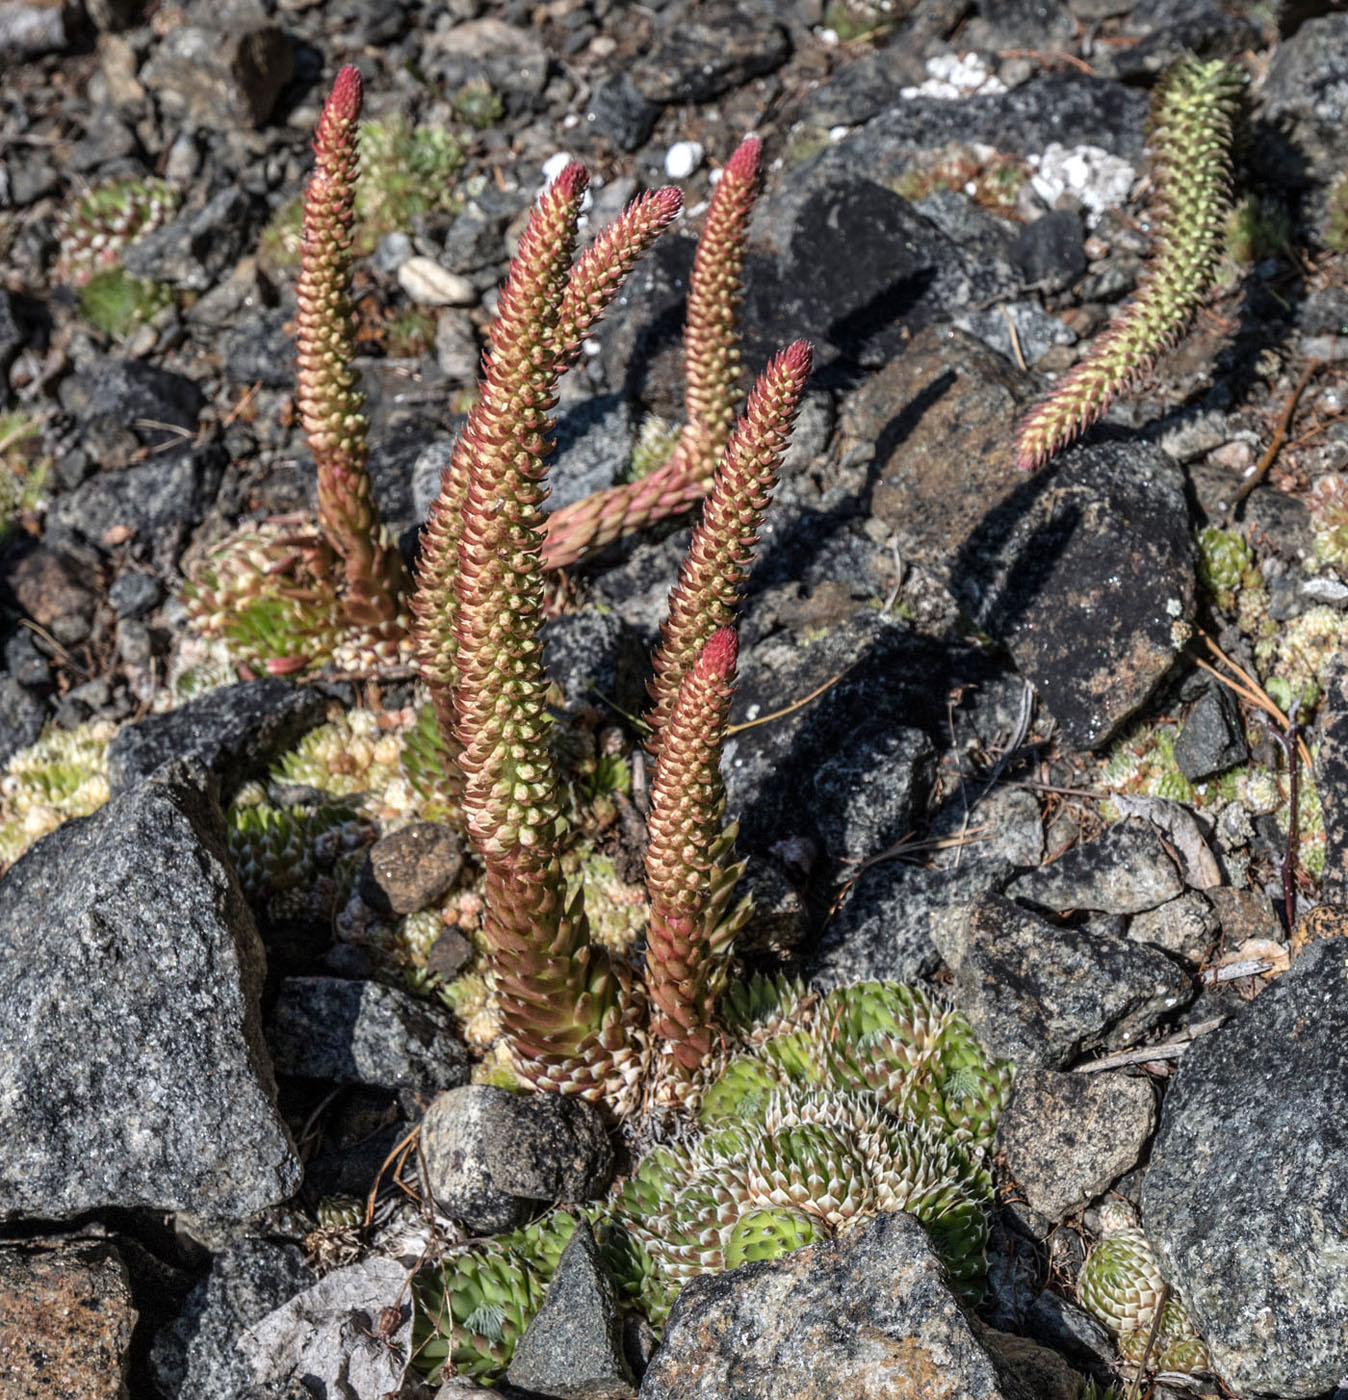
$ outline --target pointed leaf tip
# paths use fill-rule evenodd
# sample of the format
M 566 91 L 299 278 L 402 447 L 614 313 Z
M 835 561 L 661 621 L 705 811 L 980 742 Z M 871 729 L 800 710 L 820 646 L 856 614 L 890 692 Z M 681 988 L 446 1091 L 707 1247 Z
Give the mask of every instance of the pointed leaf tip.
M 549 193 L 555 193 L 568 200 L 578 199 L 584 192 L 588 185 L 590 176 L 587 167 L 578 160 L 572 160 L 560 172 L 549 187 Z
M 674 186 L 667 186 L 654 191 L 651 197 L 657 207 L 660 218 L 671 220 L 680 212 L 683 202 L 683 198 L 681 190 Z
M 335 118 L 345 121 L 355 120 L 360 115 L 363 99 L 363 83 L 359 69 L 353 65 L 346 65 L 338 73 L 325 107 Z
M 727 161 L 723 169 L 723 175 L 744 180 L 753 180 L 757 177 L 762 151 L 762 144 L 759 138 L 751 135 L 745 138 Z
M 716 630 L 707 641 L 695 665 L 695 669 L 707 676 L 722 680 L 728 680 L 733 672 L 737 661 L 738 651 L 738 636 L 734 627 L 726 626 Z
M 803 377 L 808 376 L 812 365 L 813 351 L 811 343 L 802 339 L 792 343 L 779 353 L 782 367 L 793 374 L 799 374 Z

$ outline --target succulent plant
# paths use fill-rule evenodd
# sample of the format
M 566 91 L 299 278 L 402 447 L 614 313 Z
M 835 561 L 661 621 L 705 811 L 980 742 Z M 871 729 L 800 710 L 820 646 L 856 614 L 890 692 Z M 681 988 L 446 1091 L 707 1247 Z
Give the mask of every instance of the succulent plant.
M 59 221 L 57 232 L 61 251 L 54 273 L 56 280 L 79 285 L 98 272 L 113 267 L 128 244 L 171 221 L 178 209 L 181 197 L 175 187 L 157 178 L 126 177 L 105 182 L 87 191 Z
M 135 276 L 115 266 L 90 275 L 79 288 L 78 301 L 81 314 L 88 323 L 110 340 L 121 340 L 149 321 L 172 302 L 172 294 L 167 286 Z
M 109 799 L 106 751 L 117 727 L 108 721 L 96 721 L 69 730 L 49 729 L 38 740 L 14 754 L 6 765 L 0 783 L 0 871 L 12 864 L 30 845 L 69 818 L 91 814 Z
M 1232 177 L 1232 148 L 1243 99 L 1244 75 L 1235 63 L 1187 58 L 1174 65 L 1158 85 L 1152 102 L 1150 139 L 1154 172 L 1153 221 L 1157 229 L 1154 257 L 1136 297 L 1082 359 L 1023 420 L 1016 437 L 1017 463 L 1026 470 L 1038 467 L 1102 416 L 1112 401 L 1129 388 L 1183 334 L 1214 280 L 1226 235 Z

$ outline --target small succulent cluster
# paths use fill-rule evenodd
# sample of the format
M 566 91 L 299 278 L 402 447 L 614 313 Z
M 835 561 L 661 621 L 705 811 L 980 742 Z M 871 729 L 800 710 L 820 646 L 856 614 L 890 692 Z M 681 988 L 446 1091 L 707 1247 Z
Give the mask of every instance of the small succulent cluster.
M 1002 216 L 1011 217 L 1015 213 L 1018 194 L 1028 177 L 1024 162 L 981 143 L 966 145 L 952 143 L 919 155 L 915 164 L 904 172 L 894 184 L 895 192 L 913 202 L 941 189 L 964 192 L 978 205 Z
M 1183 334 L 1214 281 L 1226 237 L 1232 179 L 1232 149 L 1243 102 L 1244 74 L 1237 65 L 1221 60 L 1205 61 L 1189 58 L 1174 65 L 1157 88 L 1152 104 L 1150 138 L 1154 171 L 1153 219 L 1157 229 L 1154 258 L 1137 294 L 1111 328 L 1101 335 L 1083 358 L 1023 420 L 1016 437 L 1017 462 L 1024 470 L 1036 469 L 1094 423 Z
M 1077 1291 L 1081 1306 L 1105 1326 L 1117 1343 L 1121 1357 L 1130 1364 L 1145 1362 L 1152 1371 L 1188 1374 L 1209 1370 L 1209 1356 L 1180 1299 L 1168 1291 L 1148 1239 L 1127 1207 L 1113 1207 L 1107 1212 L 1102 1235 L 1089 1252 L 1078 1280 Z
M 1348 575 L 1348 479 L 1340 474 L 1327 474 L 1317 479 L 1306 498 L 1311 514 L 1314 553 L 1317 560 Z
M 171 184 L 156 178 L 127 177 L 106 182 L 88 191 L 61 217 L 57 230 L 61 253 L 53 275 L 60 281 L 78 286 L 99 272 L 115 267 L 124 249 L 139 238 L 168 223 L 177 212 L 181 196 Z
M 605 1202 L 554 1212 L 520 1231 L 456 1251 L 418 1278 L 417 1363 L 433 1374 L 497 1375 L 508 1365 L 514 1344 L 539 1306 L 562 1249 L 580 1218 L 590 1224 L 626 1301 L 660 1326 L 683 1284 L 697 1276 L 784 1253 L 845 1231 L 878 1213 L 905 1209 L 924 1223 L 960 1292 L 972 1300 L 981 1295 L 991 1182 L 986 1159 L 1010 1086 L 1011 1066 L 984 1058 L 962 1017 L 940 1006 L 919 988 L 877 982 L 841 988 L 816 998 L 795 985 L 758 978 L 733 989 L 728 1030 L 740 1047 L 703 1098 L 698 1134 L 653 1149 Z
M 124 339 L 142 325 L 150 321 L 174 300 L 170 288 L 161 283 L 135 276 L 120 267 L 113 267 L 93 274 L 78 289 L 78 304 L 84 320 L 110 340 Z
M 0 780 L 0 872 L 14 862 L 29 846 L 70 818 L 89 815 L 109 799 L 106 752 L 117 726 L 108 721 L 98 721 L 69 730 L 52 729 L 11 757 Z

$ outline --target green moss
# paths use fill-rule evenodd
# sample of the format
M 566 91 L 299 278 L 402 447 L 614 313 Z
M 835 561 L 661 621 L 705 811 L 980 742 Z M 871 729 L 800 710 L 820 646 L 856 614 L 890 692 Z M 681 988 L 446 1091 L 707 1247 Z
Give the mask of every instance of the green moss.
M 1340 253 L 1348 252 L 1348 171 L 1336 179 L 1329 192 L 1325 229 L 1323 234 L 1325 246 L 1332 251 Z
M 486 83 L 470 83 L 461 88 L 453 99 L 453 106 L 456 116 L 473 130 L 482 131 L 491 127 L 501 120 L 504 114 L 504 105 L 500 96 Z
M 1291 235 L 1291 220 L 1285 203 L 1275 195 L 1250 193 L 1238 202 L 1228 216 L 1226 234 L 1226 255 L 1240 267 L 1247 267 L 1282 252 L 1287 248 Z
M 78 300 L 81 314 L 88 323 L 109 339 L 121 341 L 172 302 L 172 294 L 165 285 L 133 276 L 118 266 L 91 276 L 79 289 Z

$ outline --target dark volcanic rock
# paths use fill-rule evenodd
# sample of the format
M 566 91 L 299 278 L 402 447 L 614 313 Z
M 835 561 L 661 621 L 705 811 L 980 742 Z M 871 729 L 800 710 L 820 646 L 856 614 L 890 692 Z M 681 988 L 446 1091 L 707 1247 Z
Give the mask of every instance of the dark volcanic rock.
M 1020 1074 L 998 1128 L 998 1144 L 1006 1155 L 1007 1165 L 1031 1207 L 1052 1222 L 1080 1210 L 1138 1163 L 1156 1121 L 1155 1095 L 1148 1080 L 1113 1073 L 1071 1074 L 1035 1070 Z
M 629 152 L 637 150 L 649 137 L 660 114 L 660 106 L 644 98 L 627 72 L 606 75 L 593 88 L 585 119 L 598 134 L 605 137 L 621 150 Z
M 467 1083 L 469 1067 L 464 1047 L 456 1036 L 452 1014 L 435 1004 L 382 984 L 321 977 L 301 977 L 284 980 L 267 1022 L 266 1035 L 277 1074 L 319 1079 L 341 1084 L 358 1084 L 436 1091 Z
M 936 749 L 924 731 L 900 727 L 871 733 L 864 744 L 825 758 L 815 771 L 812 782 L 818 826 L 829 852 L 836 859 L 861 859 L 877 855 L 911 832 L 915 816 L 923 807 L 935 773 Z
M 32 743 L 40 734 L 47 715 L 46 707 L 9 674 L 0 674 L 0 764 L 6 763 L 20 749 Z
M 311 729 L 324 721 L 327 700 L 314 687 L 299 687 L 273 676 L 216 689 L 176 709 L 121 728 L 109 747 L 108 759 L 110 787 L 115 794 L 132 786 L 171 759 L 191 756 L 204 763 L 221 782 L 222 800 L 228 802 L 241 784 L 264 775 L 274 755 L 291 747 Z
M 1114 914 L 1132 914 L 1150 910 L 1182 894 L 1185 886 L 1156 826 L 1135 818 L 1111 825 L 1097 840 L 1074 846 L 1054 862 L 1020 876 L 1006 891 L 1007 895 L 1060 913 L 1083 909 Z
M 948 1287 L 947 1276 L 920 1224 L 903 1213 L 883 1214 L 839 1239 L 810 1246 L 780 1258 L 694 1279 L 677 1299 L 661 1345 L 643 1379 L 638 1400 L 906 1400 L 1030 1400 L 1031 1395 L 983 1346 Z
M 96 361 L 92 366 L 63 380 L 59 390 L 62 409 L 75 415 L 85 439 L 105 425 L 114 430 L 130 432 L 137 446 L 159 452 L 182 445 L 195 431 L 204 400 L 198 387 L 182 375 L 159 369 L 143 361 L 111 358 Z M 101 467 L 125 467 L 128 462 L 100 460 Z
M 1316 763 L 1316 782 L 1324 813 L 1326 844 L 1322 897 L 1327 901 L 1348 902 L 1348 663 L 1340 661 L 1333 665 L 1325 682 L 1325 699 L 1321 714 L 1322 745 Z
M 300 1167 L 274 1104 L 274 1090 L 257 1008 L 264 968 L 263 950 L 226 853 L 222 816 L 199 765 L 178 764 L 110 802 L 91 817 L 69 822 L 31 848 L 0 882 L 0 1059 L 8 1068 L 0 1100 L 0 1133 L 11 1146 L 0 1164 L 0 1213 L 60 1218 L 107 1206 L 190 1211 L 207 1216 L 241 1218 L 290 1195 L 299 1185 Z
M 1314 942 L 1291 969 L 1218 1030 L 1197 1040 L 1184 1057 L 1169 1089 L 1142 1194 L 1144 1224 L 1167 1279 L 1179 1290 L 1211 1354 L 1216 1371 L 1233 1391 L 1299 1400 L 1331 1390 L 1348 1370 L 1348 1281 L 1344 1242 L 1348 1235 L 1348 938 Z
M 757 7 L 743 9 L 725 0 L 716 0 L 689 13 L 676 8 L 664 12 L 672 21 L 655 38 L 651 51 L 632 68 L 633 85 L 644 99 L 659 104 L 705 102 L 783 64 L 791 50 L 786 30 Z
M 281 90 L 294 73 L 294 54 L 283 32 L 274 25 L 243 20 L 214 27 L 185 24 L 172 29 L 154 46 L 153 55 L 139 75 L 146 86 L 157 93 L 164 108 L 206 130 L 261 126 L 269 117 Z
M 1161 1019 L 1189 1002 L 1193 994 L 1188 977 L 1158 950 L 1120 938 L 1052 925 L 998 895 L 987 895 L 971 906 L 953 908 L 933 927 L 934 940 L 955 975 L 957 1004 L 967 1016 L 982 1047 L 993 1055 L 1014 1060 L 1020 1069 L 1064 1067 L 1087 1047 L 1102 1043 L 1114 1049 L 1131 1043 Z
M 1239 712 L 1229 691 L 1223 685 L 1213 684 L 1205 690 L 1188 714 L 1175 740 L 1173 752 L 1176 764 L 1189 782 L 1197 782 L 1220 773 L 1245 761 L 1249 753 Z
M 507 1375 L 509 1382 L 526 1390 L 562 1400 L 625 1400 L 633 1391 L 632 1374 L 623 1354 L 622 1315 L 614 1283 L 587 1222 L 579 1222 L 562 1254 L 543 1303 L 517 1343 Z
M 169 284 L 179 290 L 205 292 L 216 285 L 248 247 L 265 212 L 245 191 L 230 186 L 211 198 L 203 207 L 186 211 L 173 222 L 135 241 L 122 256 L 122 263 L 132 274 Z M 294 354 L 288 346 L 281 362 L 289 366 Z

